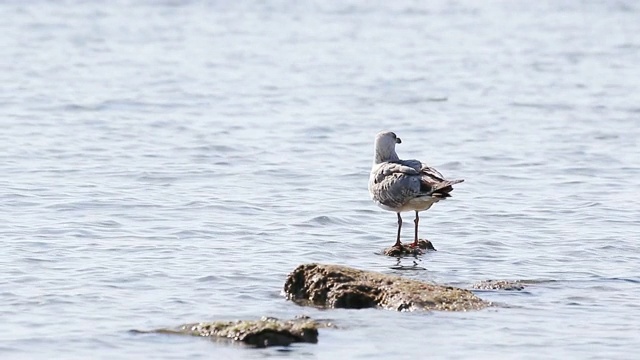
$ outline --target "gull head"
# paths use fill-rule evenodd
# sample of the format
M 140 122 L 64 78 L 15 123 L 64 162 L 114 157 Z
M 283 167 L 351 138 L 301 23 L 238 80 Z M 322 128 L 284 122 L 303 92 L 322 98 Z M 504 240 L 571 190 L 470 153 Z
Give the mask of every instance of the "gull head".
M 375 138 L 374 149 L 375 155 L 374 162 L 377 164 L 382 162 L 393 161 L 399 160 L 399 159 L 395 151 L 395 145 L 402 142 L 400 138 L 393 132 L 389 131 L 384 131 L 377 134 Z

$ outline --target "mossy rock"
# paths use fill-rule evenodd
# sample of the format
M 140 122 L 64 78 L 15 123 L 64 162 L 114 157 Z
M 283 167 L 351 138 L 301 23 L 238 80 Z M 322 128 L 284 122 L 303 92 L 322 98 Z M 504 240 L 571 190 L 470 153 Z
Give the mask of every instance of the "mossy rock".
M 388 248 L 384 249 L 383 254 L 387 256 L 397 257 L 408 256 L 412 256 L 421 255 L 429 251 L 436 251 L 436 250 L 430 240 L 419 239 L 417 247 L 412 246 L 414 243 L 402 244 L 399 246 L 392 246 Z
M 479 310 L 488 307 L 491 303 L 484 301 L 468 290 L 453 287 L 427 283 L 397 276 L 361 270 L 339 265 L 314 264 L 299 265 L 287 278 L 284 289 L 287 298 L 301 305 L 308 305 L 327 308 L 345 308 L 356 309 L 376 307 L 400 311 L 426 310 L 459 311 Z
M 256 347 L 287 346 L 293 343 L 318 343 L 318 329 L 324 327 L 332 327 L 332 323 L 321 323 L 306 317 L 285 321 L 270 317 L 264 317 L 258 320 L 218 321 L 186 324 L 174 329 L 159 329 L 150 332 L 166 334 L 177 334 L 204 337 L 208 337 L 214 340 L 224 340 L 242 343 Z

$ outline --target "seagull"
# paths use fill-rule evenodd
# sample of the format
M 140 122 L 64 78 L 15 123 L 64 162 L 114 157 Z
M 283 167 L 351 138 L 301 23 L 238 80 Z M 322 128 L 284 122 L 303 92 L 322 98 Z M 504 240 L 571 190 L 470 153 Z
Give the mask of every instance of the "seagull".
M 409 246 L 418 248 L 418 234 L 419 212 L 428 210 L 433 204 L 451 196 L 450 193 L 453 189 L 452 185 L 463 182 L 463 179 L 455 180 L 446 180 L 440 172 L 417 160 L 400 160 L 395 150 L 395 146 L 403 142 L 394 132 L 384 131 L 376 135 L 374 145 L 374 159 L 368 186 L 370 196 L 375 203 L 384 210 L 396 212 L 398 221 L 397 239 L 393 247 L 401 247 L 400 235 L 402 224 L 401 212 L 415 211 L 415 223 L 414 242 Z

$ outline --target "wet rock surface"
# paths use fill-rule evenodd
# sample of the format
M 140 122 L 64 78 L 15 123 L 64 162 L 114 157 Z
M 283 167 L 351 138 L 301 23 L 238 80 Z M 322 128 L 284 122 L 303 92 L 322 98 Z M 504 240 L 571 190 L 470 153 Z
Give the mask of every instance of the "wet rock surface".
M 518 291 L 525 289 L 525 284 L 523 282 L 516 280 L 485 280 L 480 282 L 473 284 L 472 288 L 479 290 L 495 290 Z
M 402 244 L 399 246 L 393 246 L 385 249 L 383 252 L 384 255 L 393 257 L 404 256 L 421 255 L 428 251 L 436 251 L 432 243 L 428 240 L 420 239 L 418 242 L 418 246 L 416 247 L 411 246 L 413 243 Z
M 238 342 L 257 347 L 286 346 L 295 343 L 318 343 L 318 328 L 333 327 L 333 324 L 326 322 L 319 322 L 306 317 L 283 321 L 276 318 L 264 317 L 258 320 L 218 321 L 186 324 L 174 329 L 160 329 L 149 332 L 155 333 L 189 335 L 203 337 L 208 337 L 215 340 Z
M 427 310 L 458 311 L 479 310 L 491 305 L 468 290 L 447 286 L 426 283 L 393 275 L 360 270 L 344 266 L 316 264 L 305 264 L 297 267 L 287 278 L 284 289 L 287 298 L 299 304 L 330 308 L 351 308 L 355 309 L 375 307 L 400 311 Z

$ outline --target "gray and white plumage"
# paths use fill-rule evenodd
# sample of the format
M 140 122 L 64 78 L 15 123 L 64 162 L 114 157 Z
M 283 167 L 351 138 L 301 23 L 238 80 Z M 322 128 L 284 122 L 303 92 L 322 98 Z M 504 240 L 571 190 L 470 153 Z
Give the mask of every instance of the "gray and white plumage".
M 386 210 L 398 213 L 399 228 L 402 222 L 399 213 L 407 211 L 416 211 L 416 244 L 417 242 L 417 232 L 418 212 L 427 210 L 435 203 L 452 195 L 448 194 L 453 190 L 452 185 L 462 182 L 464 180 L 446 180 L 439 171 L 417 160 L 400 160 L 395 150 L 395 146 L 402 141 L 392 132 L 381 132 L 376 135 L 374 159 L 369 181 L 369 192 L 372 199 L 377 205 Z

